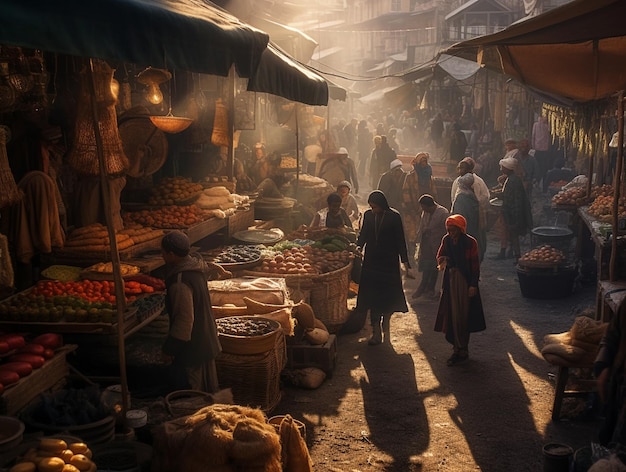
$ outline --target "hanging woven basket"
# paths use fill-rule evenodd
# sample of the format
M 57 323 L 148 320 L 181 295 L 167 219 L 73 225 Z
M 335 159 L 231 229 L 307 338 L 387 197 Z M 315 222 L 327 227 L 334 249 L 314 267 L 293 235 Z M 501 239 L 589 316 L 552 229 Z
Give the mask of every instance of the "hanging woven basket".
M 95 84 L 95 94 L 99 117 L 98 128 L 102 141 L 102 150 L 104 157 L 106 175 L 119 175 L 125 173 L 129 167 L 129 161 L 124 152 L 117 125 L 117 117 L 115 109 L 115 98 L 111 90 L 111 83 L 113 76 L 113 69 L 103 61 L 94 61 L 93 79 Z M 73 145 L 68 157 L 68 164 L 81 174 L 95 176 L 100 174 L 92 105 L 89 86 L 90 74 L 86 68 L 80 72 L 81 85 L 79 97 L 77 115 L 75 124 Z
M 6 148 L 6 144 L 10 139 L 10 131 L 8 127 L 0 125 L 0 208 L 2 208 L 13 204 L 19 201 L 23 197 L 23 193 L 17 186 L 12 172 L 10 167 Z
M 224 146 L 228 147 L 230 145 L 229 132 L 229 125 L 228 109 L 220 98 L 216 102 L 213 130 L 211 138 L 211 143 L 216 146 Z

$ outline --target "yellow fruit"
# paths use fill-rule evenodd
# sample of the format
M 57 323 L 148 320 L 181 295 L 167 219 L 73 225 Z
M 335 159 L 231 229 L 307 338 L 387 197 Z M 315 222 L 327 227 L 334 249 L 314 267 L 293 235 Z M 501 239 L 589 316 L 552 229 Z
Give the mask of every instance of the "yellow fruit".
M 64 460 L 58 457 L 47 457 L 40 460 L 37 467 L 39 472 L 63 472 L 65 464 Z
M 79 469 L 75 466 L 71 464 L 65 464 L 61 471 L 62 472 L 80 472 L 80 469 Z
M 75 453 L 70 449 L 66 449 L 60 453 L 58 457 L 59 457 L 65 461 L 67 463 L 68 463 Z
M 87 458 L 92 459 L 92 452 L 88 447 L 83 453 Z
M 35 472 L 37 468 L 36 464 L 34 462 L 26 461 L 28 462 L 23 462 L 16 464 L 9 469 L 9 472 Z
M 46 451 L 55 453 L 59 453 L 68 448 L 66 442 L 60 439 L 52 438 L 41 438 L 39 442 L 39 450 Z
M 77 454 L 70 458 L 69 463 L 74 466 L 81 471 L 88 471 L 91 466 L 91 462 L 89 458 L 82 454 Z
M 88 446 L 86 443 L 82 442 L 78 442 L 74 443 L 71 443 L 68 448 L 69 449 L 75 454 L 84 454 L 86 453 L 84 452 L 88 450 Z

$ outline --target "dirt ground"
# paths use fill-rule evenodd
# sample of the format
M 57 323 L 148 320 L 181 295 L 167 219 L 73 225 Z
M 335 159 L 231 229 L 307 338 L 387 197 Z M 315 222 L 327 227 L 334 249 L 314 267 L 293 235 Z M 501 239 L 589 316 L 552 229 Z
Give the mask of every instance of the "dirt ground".
M 410 300 L 419 280 L 406 280 L 405 291 L 411 312 L 393 315 L 391 326 L 391 343 L 377 346 L 367 345 L 370 332 L 367 324 L 359 333 L 339 336 L 336 369 L 318 390 L 307 390 L 285 386 L 281 402 L 272 414 L 289 414 L 305 423 L 307 440 L 316 471 L 346 472 L 369 471 L 439 471 L 462 472 L 476 470 L 491 472 L 543 471 L 543 444 L 554 442 L 567 444 L 576 449 L 590 444 L 599 426 L 597 411 L 589 409 L 583 400 L 565 399 L 561 422 L 551 422 L 555 370 L 540 354 L 544 334 L 566 332 L 580 312 L 595 306 L 595 283 L 578 284 L 574 293 L 565 299 L 535 300 L 522 297 L 513 260 L 492 260 L 498 249 L 497 235 L 490 233 L 489 247 L 482 267 L 480 284 L 486 315 L 487 331 L 471 335 L 470 360 L 450 368 L 445 363 L 452 351 L 443 334 L 433 331 L 437 301 Z M 543 202 L 534 202 L 535 223 L 545 218 Z M 527 239 L 522 252 L 531 246 Z

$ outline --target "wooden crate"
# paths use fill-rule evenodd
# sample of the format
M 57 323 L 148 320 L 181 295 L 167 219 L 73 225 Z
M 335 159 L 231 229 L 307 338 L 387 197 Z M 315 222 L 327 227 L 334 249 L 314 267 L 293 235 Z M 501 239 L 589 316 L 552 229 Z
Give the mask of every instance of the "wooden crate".
M 65 345 L 56 352 L 55 356 L 45 362 L 41 368 L 35 370 L 29 375 L 21 379 L 15 384 L 8 386 L 0 397 L 0 413 L 6 415 L 15 415 L 23 408 L 40 395 L 65 379 L 69 372 L 69 367 L 66 361 L 66 355 L 70 352 L 76 349 L 76 345 Z
M 295 344 L 287 345 L 287 368 L 294 369 L 313 367 L 319 368 L 329 374 L 333 371 L 336 365 L 337 349 L 337 335 L 331 334 L 328 340 L 325 344 L 321 345 Z

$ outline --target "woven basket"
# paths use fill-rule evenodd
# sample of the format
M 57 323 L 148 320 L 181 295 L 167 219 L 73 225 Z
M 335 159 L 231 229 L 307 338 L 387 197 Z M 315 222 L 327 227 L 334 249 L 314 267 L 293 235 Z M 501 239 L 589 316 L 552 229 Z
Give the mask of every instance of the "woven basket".
M 349 264 L 338 270 L 318 275 L 309 275 L 271 274 L 283 277 L 289 289 L 309 294 L 308 301 L 312 308 L 316 317 L 326 325 L 330 333 L 336 333 L 348 319 L 350 314 L 347 307 L 347 303 L 352 265 L 351 261 Z M 244 275 L 267 277 L 268 274 L 260 272 L 244 271 Z
M 236 404 L 259 408 L 266 412 L 273 410 L 281 400 L 280 382 L 280 373 L 286 365 L 287 358 L 286 351 L 285 337 L 281 330 L 275 340 L 275 344 L 272 350 L 259 355 L 239 355 L 222 352 L 216 360 L 216 364 L 220 388 L 231 388 Z
M 129 162 L 124 152 L 117 125 L 117 117 L 115 109 L 115 99 L 110 92 L 110 86 L 113 75 L 113 71 L 110 66 L 103 61 L 95 61 L 93 77 L 95 85 L 95 92 L 98 108 L 99 118 L 98 127 L 102 142 L 102 150 L 104 157 L 106 175 L 117 175 L 125 173 L 129 167 Z M 95 133 L 89 84 L 90 75 L 85 67 L 80 74 L 81 84 L 75 124 L 73 145 L 67 159 L 70 166 L 78 172 L 82 174 L 95 176 L 100 175 L 100 171 Z
M 219 332 L 219 327 L 220 319 L 216 319 L 218 326 L 218 335 L 223 352 L 241 355 L 252 355 L 265 353 L 273 349 L 275 345 L 277 336 L 282 332 L 280 323 L 270 319 L 253 316 L 239 316 L 238 318 L 257 320 L 261 320 L 265 322 L 269 322 L 273 329 L 270 333 L 257 336 L 241 336 L 226 334 Z M 231 319 L 236 317 L 228 317 Z
M 165 398 L 166 407 L 171 417 L 175 418 L 192 415 L 202 408 L 214 403 L 212 395 L 205 392 L 194 390 L 180 390 L 169 393 Z
M 10 131 L 8 127 L 4 126 L 0 126 L 0 204 L 0 208 L 11 205 L 22 199 L 23 193 L 17 186 L 9 164 L 8 156 L 6 150 L 6 144 L 10 139 Z
M 167 133 L 174 134 L 181 132 L 188 128 L 193 122 L 191 118 L 173 116 L 168 114 L 164 116 L 150 116 L 150 120 L 156 127 L 162 131 Z

